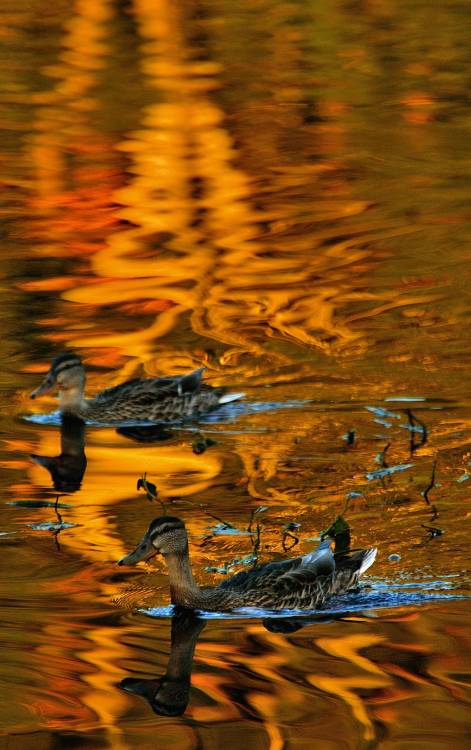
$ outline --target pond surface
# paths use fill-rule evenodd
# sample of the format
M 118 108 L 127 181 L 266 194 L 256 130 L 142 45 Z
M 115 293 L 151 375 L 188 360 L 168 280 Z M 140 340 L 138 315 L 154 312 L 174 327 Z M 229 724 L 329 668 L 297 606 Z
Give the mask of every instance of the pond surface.
M 395 2 L 170 0 L 4 0 L 0 10 L 1 140 L 0 144 L 2 333 L 0 386 L 2 574 L 0 748 L 111 750 L 254 748 L 258 750 L 456 748 L 469 725 L 469 509 L 471 478 L 470 325 L 470 211 L 469 2 Z M 116 561 L 132 548 L 163 506 L 135 488 L 145 471 L 168 511 L 186 519 L 195 576 L 210 585 L 251 563 L 255 550 L 260 561 L 308 551 L 339 514 L 349 522 L 355 547 L 378 545 L 379 555 L 359 593 L 350 593 L 315 618 L 274 618 L 260 611 L 238 618 L 170 618 L 167 580 L 161 559 L 135 569 L 116 568 Z M 199 424 L 171 425 L 165 433 L 140 427 L 57 426 L 55 399 L 28 400 L 55 355 L 73 349 L 85 359 L 90 395 L 133 376 L 183 373 L 204 365 L 206 381 L 246 395 Z M 157 681 L 167 672 L 175 689 Z

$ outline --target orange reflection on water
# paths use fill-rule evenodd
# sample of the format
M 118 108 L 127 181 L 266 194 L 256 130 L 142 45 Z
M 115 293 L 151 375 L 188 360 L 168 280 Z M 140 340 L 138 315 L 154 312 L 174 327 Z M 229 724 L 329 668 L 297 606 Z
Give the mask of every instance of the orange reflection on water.
M 358 675 L 345 677 L 344 676 L 309 675 L 308 679 L 310 683 L 321 689 L 338 696 L 350 706 L 353 715 L 363 727 L 365 740 L 372 740 L 376 734 L 366 705 L 357 691 L 370 690 L 377 690 L 386 686 L 390 683 L 390 679 L 380 667 L 369 659 L 358 653 L 359 649 L 373 646 L 382 641 L 383 637 L 372 634 L 358 634 L 336 638 L 322 638 L 316 640 L 317 645 L 328 652 L 345 659 L 362 670 L 368 672 L 371 676 Z

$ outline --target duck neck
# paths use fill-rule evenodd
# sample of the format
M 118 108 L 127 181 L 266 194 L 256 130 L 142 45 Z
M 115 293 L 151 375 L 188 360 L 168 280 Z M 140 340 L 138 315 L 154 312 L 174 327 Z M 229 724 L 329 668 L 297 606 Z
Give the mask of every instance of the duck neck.
M 194 580 L 187 548 L 184 552 L 176 553 L 169 553 L 164 555 L 167 566 L 169 578 L 171 596 L 171 600 L 174 605 L 185 607 L 190 607 L 195 606 L 195 600 L 200 597 L 201 591 Z
M 87 408 L 85 400 L 83 387 L 74 386 L 66 389 L 61 389 L 59 396 L 60 411 L 70 414 L 79 414 Z

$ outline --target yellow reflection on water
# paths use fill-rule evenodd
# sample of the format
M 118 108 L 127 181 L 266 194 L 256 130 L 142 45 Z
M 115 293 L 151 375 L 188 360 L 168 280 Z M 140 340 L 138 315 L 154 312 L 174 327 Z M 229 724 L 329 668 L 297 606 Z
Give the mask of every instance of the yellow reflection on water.
M 63 298 L 96 311 L 104 304 L 122 308 L 127 301 L 156 301 L 162 308 L 152 322 L 137 326 L 131 321 L 127 331 L 99 327 L 92 320 L 49 335 L 77 347 L 113 347 L 144 366 L 149 373 L 174 370 L 178 348 L 167 339 L 185 317 L 198 336 L 225 344 L 218 367 L 233 368 L 244 354 L 254 360 L 266 356 L 277 365 L 292 363 L 292 354 L 283 342 L 332 353 L 346 349 L 359 352 L 369 345 L 360 324 L 368 317 L 435 298 L 371 291 L 361 279 L 373 260 L 376 242 L 415 230 L 411 226 L 359 224 L 356 218 L 368 212 L 369 203 L 353 197 L 339 176 L 338 165 L 304 160 L 273 166 L 269 191 L 256 185 L 256 175 L 239 166 L 240 158 L 224 112 L 213 93 L 218 87 L 222 66 L 204 57 L 203 52 L 188 36 L 190 11 L 167 1 L 134 3 L 133 10 L 141 40 L 140 62 L 146 83 L 156 99 L 140 111 L 141 126 L 113 146 L 128 158 L 128 183 L 115 189 L 112 168 L 106 164 L 91 169 L 94 149 L 103 163 L 106 141 L 92 129 L 92 116 L 100 101 L 93 97 L 100 71 L 107 65 L 107 31 L 113 11 L 110 1 L 91 4 L 84 0 L 76 6 L 75 18 L 66 26 L 65 48 L 56 65 L 44 71 L 59 81 L 50 92 L 39 97 L 37 131 L 31 156 L 37 168 L 37 190 L 42 217 L 48 216 L 48 226 L 41 220 L 44 241 L 40 253 L 90 255 L 91 280 L 62 292 Z M 76 174 L 77 182 L 74 192 L 64 191 L 67 177 L 65 154 L 70 148 L 87 161 Z M 369 310 L 350 314 L 343 309 L 369 301 Z M 287 55 L 295 76 L 299 56 Z M 84 236 L 84 219 L 94 235 L 90 242 Z M 329 225 L 340 221 L 342 238 Z M 293 45 L 282 35 L 273 40 Z M 131 361 L 121 375 L 133 371 Z M 111 203 L 121 205 L 109 214 Z M 185 367 L 194 364 L 187 354 Z M 76 228 L 80 238 L 70 236 Z
M 330 403 L 356 398 L 356 383 L 348 368 L 367 373 L 362 398 L 382 399 L 393 384 L 419 392 L 426 386 L 440 394 L 453 367 L 459 394 L 464 392 L 457 332 L 448 351 L 450 319 L 459 329 L 467 296 L 460 287 L 450 314 L 442 263 L 422 273 L 424 248 L 468 247 L 459 234 L 450 239 L 449 229 L 467 224 L 461 208 L 437 212 L 457 166 L 449 154 L 465 152 L 457 142 L 446 152 L 446 102 L 432 73 L 454 80 L 446 65 L 460 47 L 445 24 L 442 41 L 423 57 L 423 38 L 412 53 L 391 40 L 397 67 L 390 77 L 385 42 L 398 10 L 386 3 L 363 4 L 353 18 L 346 6 L 297 7 L 256 1 L 226 10 L 220 18 L 196 4 L 159 0 L 80 0 L 59 5 L 61 26 L 55 59 L 41 66 L 40 77 L 8 91 L 9 102 L 31 109 L 31 124 L 23 116 L 4 120 L 21 134 L 21 148 L 0 163 L 4 183 L 25 192 L 13 197 L 11 212 L 21 217 L 18 247 L 28 246 L 34 266 L 13 282 L 24 293 L 14 318 L 28 321 L 13 334 L 29 358 L 45 359 L 66 345 L 80 348 L 88 366 L 107 368 L 90 374 L 90 393 L 134 375 L 181 372 L 205 363 L 210 382 L 237 383 L 237 390 L 275 386 L 275 390 L 255 390 L 255 399 L 323 398 Z M 113 566 L 161 507 L 135 495 L 136 479 L 146 470 L 164 498 L 180 497 L 168 510 L 183 514 L 189 526 L 193 557 L 199 576 L 206 565 L 252 549 L 248 538 L 201 543 L 212 522 L 200 507 L 229 515 L 245 530 L 252 506 L 269 505 L 262 554 L 280 553 L 280 528 L 294 517 L 301 520 L 303 536 L 314 535 L 344 507 L 351 511 L 358 543 L 410 551 L 409 569 L 461 570 L 461 560 L 445 546 L 462 522 L 452 498 L 465 501 L 468 453 L 469 418 L 426 414 L 433 426 L 428 443 L 416 451 L 410 479 L 367 485 L 364 472 L 374 467 L 379 428 L 354 414 L 360 444 L 349 453 L 340 440 L 353 416 L 320 414 L 306 407 L 295 411 L 253 415 L 238 437 L 221 436 L 224 446 L 195 457 L 188 438 L 155 447 L 125 443 L 108 430 L 92 432 L 86 448 L 89 466 L 81 491 L 68 499 L 63 519 L 77 524 L 54 539 L 38 533 L 30 547 L 42 566 L 37 575 L 48 606 L 61 596 L 62 615 L 41 614 L 40 644 L 30 659 L 47 678 L 49 696 L 40 695 L 35 705 L 45 724 L 57 729 L 105 727 L 110 748 L 128 747 L 120 731 L 131 702 L 114 688 L 123 664 L 139 650 L 128 644 L 136 625 L 101 623 L 94 606 L 108 604 L 126 589 Z M 431 656 L 427 678 L 415 663 L 393 664 L 395 653 L 380 661 L 369 652 L 391 646 L 372 624 L 367 633 L 315 639 L 325 656 L 319 667 L 309 649 L 295 648 L 288 639 L 248 628 L 248 637 L 263 643 L 257 654 L 250 643 L 228 645 L 226 632 L 201 648 L 194 684 L 209 702 L 190 706 L 191 720 L 225 727 L 250 715 L 263 727 L 263 742 L 273 750 L 286 744 L 285 724 L 302 714 L 299 704 L 315 702 L 299 685 L 309 681 L 334 717 L 343 709 L 360 727 L 352 742 L 374 739 L 377 719 L 393 734 L 406 697 L 416 698 L 415 712 L 434 680 L 458 702 L 462 698 L 458 657 Z M 14 500 L 52 499 L 44 468 L 26 463 L 25 452 L 57 456 L 57 433 L 36 427 L 35 437 L 9 441 L 2 467 L 19 474 L 9 487 Z M 428 540 L 423 525 L 431 516 L 423 496 L 433 459 L 447 491 L 431 493 L 446 525 L 445 539 Z M 170 742 L 191 748 L 199 739 L 191 727 L 162 722 Z M 118 36 L 126 15 L 136 70 L 127 78 Z M 398 464 L 410 460 L 406 437 L 401 443 L 397 428 L 391 452 Z M 21 23 L 15 9 L 0 31 L 3 39 L 14 38 Z M 405 151 L 381 131 L 388 118 L 411 150 Z M 459 635 L 430 629 L 430 651 Z M 417 660 L 425 651 L 413 642 L 413 622 L 402 639 Z M 93 623 L 67 622 L 68 607 L 82 609 Z M 154 603 L 166 602 L 166 579 L 158 573 Z M 416 380 L 392 378 L 389 365 L 408 373 L 417 364 Z M 239 705 L 229 687 L 227 675 L 246 691 Z M 407 242 L 407 252 L 383 271 L 394 250 Z M 314 35 L 332 54 L 312 55 Z M 345 494 L 359 486 L 364 494 L 348 506 Z M 25 26 L 34 18 L 33 3 L 24 4 Z M 375 570 L 392 575 L 384 554 Z M 433 226 L 423 245 L 410 239 Z M 31 586 L 29 561 L 19 587 Z M 306 666 L 292 681 L 293 659 Z M 427 166 L 443 147 L 443 163 Z M 379 100 L 378 114 L 360 117 Z M 117 77 L 118 102 L 108 92 Z M 373 179 L 373 161 L 382 177 Z

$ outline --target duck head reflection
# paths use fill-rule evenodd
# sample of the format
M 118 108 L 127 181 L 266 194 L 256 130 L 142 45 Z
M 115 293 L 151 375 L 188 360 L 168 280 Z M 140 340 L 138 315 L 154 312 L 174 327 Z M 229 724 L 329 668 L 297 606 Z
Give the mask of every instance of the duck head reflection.
M 31 454 L 31 459 L 48 470 L 52 478 L 54 489 L 60 492 L 72 493 L 79 489 L 86 469 L 87 463 L 85 452 L 85 423 L 79 418 L 69 415 L 64 415 L 61 420 L 61 454 L 54 457 Z
M 171 648 L 166 672 L 161 678 L 149 679 L 125 678 L 119 683 L 119 687 L 127 692 L 143 697 L 155 713 L 164 716 L 177 716 L 183 714 L 188 704 L 191 685 L 191 674 L 194 652 L 197 640 L 206 623 L 203 619 L 197 617 L 193 612 L 186 610 L 176 612 L 172 619 L 171 634 Z

